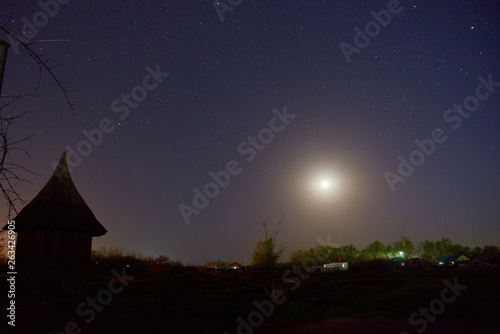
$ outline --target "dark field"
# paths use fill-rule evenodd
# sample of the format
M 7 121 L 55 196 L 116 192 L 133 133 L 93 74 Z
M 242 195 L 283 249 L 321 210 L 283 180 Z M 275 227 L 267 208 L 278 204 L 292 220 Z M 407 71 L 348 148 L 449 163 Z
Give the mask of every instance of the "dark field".
M 496 271 L 451 270 L 416 272 L 355 273 L 351 272 L 332 273 L 292 274 L 287 276 L 296 282 L 283 285 L 282 274 L 261 274 L 248 277 L 231 273 L 212 275 L 174 273 L 134 278 L 119 292 L 111 294 L 108 285 L 112 276 L 93 277 L 85 294 L 76 298 L 63 295 L 27 296 L 16 295 L 16 332 L 3 318 L 0 332 L 40 333 L 89 333 L 239 333 L 256 333 L 399 333 L 403 331 L 410 333 L 498 333 L 495 323 L 500 315 L 500 273 Z M 286 295 L 277 295 L 276 300 L 280 305 L 270 301 L 273 286 L 281 291 L 286 291 Z M 421 308 L 434 310 L 435 316 L 428 310 L 427 316 L 415 314 L 410 325 L 409 317 Z M 87 301 L 87 297 L 100 299 L 94 311 Z M 5 275 L 1 280 L 1 291 L 8 291 Z M 457 287 L 454 293 L 444 280 Z M 242 326 L 237 317 L 242 317 L 247 324 Z

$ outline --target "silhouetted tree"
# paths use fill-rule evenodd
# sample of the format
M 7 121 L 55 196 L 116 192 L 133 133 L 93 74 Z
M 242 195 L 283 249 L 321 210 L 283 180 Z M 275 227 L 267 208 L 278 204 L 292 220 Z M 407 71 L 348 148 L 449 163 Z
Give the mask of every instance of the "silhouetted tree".
M 330 251 L 332 247 L 324 245 L 317 245 L 314 249 L 314 256 L 317 262 L 321 263 L 322 264 L 328 263 L 332 258 L 330 256 Z
M 330 261 L 333 259 L 340 257 L 342 258 L 343 256 L 342 251 L 342 247 L 336 247 L 326 246 L 328 247 L 327 249 L 328 261 Z
M 368 245 L 361 253 L 361 258 L 364 260 L 370 260 L 380 258 L 382 258 L 384 253 L 385 248 L 384 244 L 377 240 Z
M 431 262 L 435 262 L 438 260 L 437 257 L 437 252 L 434 241 L 425 240 L 421 242 L 419 247 L 422 258 L 426 260 Z
M 393 245 L 388 244 L 388 245 L 385 246 L 383 253 L 383 258 L 390 259 L 400 256 L 399 251 L 397 251 Z
M 443 238 L 440 240 L 435 242 L 435 244 L 437 259 L 438 260 L 445 256 L 449 255 L 453 255 L 453 244 L 450 238 Z
M 401 236 L 400 240 L 395 242 L 394 245 L 394 251 L 396 252 L 396 256 L 401 256 L 399 252 L 403 252 L 403 253 L 402 257 L 408 259 L 408 258 L 412 258 L 414 255 L 414 251 L 415 249 L 413 244 L 409 237 L 405 236 Z
M 270 232 L 268 231 L 269 221 L 268 219 L 264 220 L 257 220 L 258 224 L 262 226 L 264 230 L 264 241 L 258 241 L 253 255 L 252 261 L 255 266 L 263 268 L 266 271 L 270 271 L 270 269 L 276 266 L 279 260 L 282 255 L 286 250 L 285 246 L 277 246 L 276 243 L 277 238 L 280 232 L 280 227 L 283 220 L 283 215 L 277 225 L 275 229 Z
M 495 262 L 500 262 L 500 248 L 496 246 L 492 245 L 485 245 L 482 250 L 481 255 L 483 257 L 487 258 L 492 261 Z
M 359 259 L 360 251 L 352 244 L 351 244 L 340 247 L 340 257 L 349 262 L 355 262 Z
M 290 260 L 292 264 L 297 266 L 301 266 L 305 259 L 306 259 L 305 255 L 303 251 L 299 249 L 299 250 L 293 252 L 290 256 Z
M 486 257 L 494 262 L 500 263 L 500 248 L 496 246 L 483 246 L 486 248 L 476 247 L 472 248 L 458 244 L 454 244 L 449 238 L 443 238 L 437 241 L 423 240 L 416 249 L 408 237 L 403 237 L 392 245 L 385 245 L 377 240 L 371 243 L 364 249 L 360 252 L 352 244 L 338 248 L 321 245 L 305 250 L 300 250 L 296 251 L 291 254 L 291 262 L 296 265 L 301 265 L 308 259 L 316 259 L 318 263 L 327 263 L 332 259 L 339 257 L 351 262 L 381 260 L 387 258 L 392 258 L 400 256 L 400 251 L 404 251 L 404 257 L 407 258 L 415 257 L 419 255 L 424 259 L 430 262 L 437 263 L 443 256 L 450 255 L 461 254 L 471 258 Z
M 455 244 L 452 246 L 451 253 L 453 254 L 457 254 L 466 255 L 470 253 L 470 247 L 464 246 L 459 244 Z
M 468 255 L 467 256 L 471 258 L 478 258 L 482 256 L 482 248 L 477 246 L 470 250 L 470 251 Z

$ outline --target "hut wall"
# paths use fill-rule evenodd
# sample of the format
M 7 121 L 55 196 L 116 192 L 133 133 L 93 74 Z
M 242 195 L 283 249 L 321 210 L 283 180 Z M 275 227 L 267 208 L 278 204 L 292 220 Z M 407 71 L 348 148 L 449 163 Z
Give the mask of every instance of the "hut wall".
M 68 284 L 76 288 L 84 284 L 88 275 L 91 250 L 92 236 L 87 233 L 60 230 L 40 229 L 23 231 L 19 232 L 16 250 L 16 263 L 18 266 L 20 273 L 29 279 L 46 280 Z
M 16 243 L 16 267 L 21 279 L 27 276 L 36 275 L 40 275 L 40 261 L 38 256 L 40 253 L 39 244 L 37 241 L 37 231 L 35 230 L 26 231 L 18 232 Z

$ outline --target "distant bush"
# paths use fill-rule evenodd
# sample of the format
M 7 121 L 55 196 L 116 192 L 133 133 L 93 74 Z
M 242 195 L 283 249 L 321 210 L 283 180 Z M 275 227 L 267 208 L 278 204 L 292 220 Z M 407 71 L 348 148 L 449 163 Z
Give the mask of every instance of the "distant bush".
M 183 266 L 181 262 L 172 260 L 167 256 L 161 255 L 156 258 L 148 257 L 143 256 L 141 252 L 133 251 L 124 252 L 122 248 L 105 248 L 103 247 L 98 250 L 92 250 L 90 274 L 99 275 L 108 275 L 112 269 L 121 270 L 121 268 L 126 267 L 126 271 L 128 274 L 141 276 L 155 274 L 178 272 L 183 271 Z

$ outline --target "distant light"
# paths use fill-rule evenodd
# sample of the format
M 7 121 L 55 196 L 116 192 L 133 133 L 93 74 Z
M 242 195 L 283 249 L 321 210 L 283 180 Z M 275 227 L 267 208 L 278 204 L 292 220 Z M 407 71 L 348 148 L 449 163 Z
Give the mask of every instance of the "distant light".
M 323 180 L 321 183 L 321 187 L 324 188 L 329 188 L 330 186 L 330 182 L 327 180 Z

